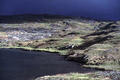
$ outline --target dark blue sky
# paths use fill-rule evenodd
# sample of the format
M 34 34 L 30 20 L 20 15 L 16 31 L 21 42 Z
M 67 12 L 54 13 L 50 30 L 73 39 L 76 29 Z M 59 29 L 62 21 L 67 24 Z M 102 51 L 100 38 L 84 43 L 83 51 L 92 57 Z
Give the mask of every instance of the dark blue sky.
M 92 17 L 104 19 L 120 19 L 120 0 L 0 0 L 0 15 L 6 15 L 23 14 L 56 14 L 60 15 L 77 16 L 81 16 Z

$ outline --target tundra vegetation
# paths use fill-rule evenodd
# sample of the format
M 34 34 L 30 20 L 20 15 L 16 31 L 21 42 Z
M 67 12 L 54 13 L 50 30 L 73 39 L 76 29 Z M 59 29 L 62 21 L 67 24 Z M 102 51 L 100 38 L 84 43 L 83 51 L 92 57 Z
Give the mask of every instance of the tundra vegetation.
M 20 16 L 0 17 L 1 18 L 0 29 L 0 47 L 3 48 L 19 48 L 23 50 L 31 50 L 40 51 L 53 52 L 65 57 L 65 60 L 73 61 L 77 62 L 82 65 L 81 66 L 98 69 L 104 70 L 105 71 L 103 74 L 102 72 L 82 74 L 78 73 L 61 74 L 50 76 L 46 76 L 35 79 L 38 80 L 66 80 L 120 80 L 120 72 L 119 74 L 120 68 L 120 21 L 101 21 L 82 18 L 75 18 L 60 16 L 52 16 L 46 15 L 44 16 Z M 105 72 L 108 76 L 102 75 L 104 74 Z M 106 70 L 110 71 L 112 72 L 107 72 Z

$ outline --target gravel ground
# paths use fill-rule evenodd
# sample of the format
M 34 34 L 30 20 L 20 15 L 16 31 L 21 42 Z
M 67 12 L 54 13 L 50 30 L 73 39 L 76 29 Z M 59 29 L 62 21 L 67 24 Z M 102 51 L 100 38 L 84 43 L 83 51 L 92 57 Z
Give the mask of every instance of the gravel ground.
M 3 36 L 6 38 L 2 38 L 2 36 L 1 39 L 0 37 L 1 41 L 5 42 L 4 41 L 8 42 L 6 41 L 28 41 L 42 39 L 50 37 L 54 34 L 55 34 L 55 31 L 51 30 L 43 29 L 39 29 L 39 30 L 28 28 L 27 30 L 23 28 L 24 29 L 21 28 L 20 30 L 19 28 L 13 29 L 9 28 L 11 29 L 7 28 L 9 29 L 2 28 L 5 29 L 1 32 L 4 32 L 6 36 L 7 37 Z M 4 35 L 2 34 L 0 35 L 0 36 Z
M 104 72 L 99 72 L 96 74 L 98 77 L 102 77 L 106 78 L 106 77 L 112 80 L 120 80 L 120 72 L 118 71 L 106 71 Z

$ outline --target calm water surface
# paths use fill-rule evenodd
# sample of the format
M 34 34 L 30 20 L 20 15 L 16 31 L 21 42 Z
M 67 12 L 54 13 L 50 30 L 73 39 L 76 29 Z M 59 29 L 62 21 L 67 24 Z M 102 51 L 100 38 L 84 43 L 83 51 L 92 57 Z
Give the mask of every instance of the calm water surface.
M 35 80 L 35 78 L 42 76 L 49 75 L 62 74 L 67 73 L 78 72 L 82 73 L 80 72 L 90 72 L 95 71 L 94 69 L 90 69 L 82 68 L 79 64 L 71 62 L 65 61 L 63 57 L 56 54 L 49 53 L 43 52 L 26 51 L 24 51 L 17 49 L 0 49 L 0 80 Z
M 120 0 L 0 0 L 0 15 L 7 15 L 24 14 L 54 14 L 70 16 L 80 16 L 89 17 L 97 19 L 115 20 L 120 20 Z

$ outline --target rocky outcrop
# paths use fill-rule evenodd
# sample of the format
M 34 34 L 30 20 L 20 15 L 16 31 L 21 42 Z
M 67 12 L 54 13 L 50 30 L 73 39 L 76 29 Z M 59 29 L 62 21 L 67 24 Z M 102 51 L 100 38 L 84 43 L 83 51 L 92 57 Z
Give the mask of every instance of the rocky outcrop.
M 67 58 L 66 59 L 71 61 L 75 61 L 83 64 L 95 65 L 106 64 L 106 62 L 115 63 L 120 64 L 120 46 L 117 46 L 115 43 L 114 45 L 115 41 L 118 45 L 119 43 L 120 40 L 117 34 L 119 33 L 120 29 L 119 30 L 119 25 L 116 25 L 115 23 L 109 23 L 104 26 L 99 28 L 100 29 L 88 35 L 81 37 L 86 40 L 84 42 L 84 43 L 80 45 L 72 47 L 73 46 L 65 47 L 60 48 L 63 49 L 69 49 L 73 50 L 73 54 L 67 55 Z M 81 52 L 75 53 L 76 51 L 74 50 L 83 50 L 82 55 Z M 70 53 L 69 51 L 68 54 Z M 117 39 L 117 43 L 116 41 Z M 114 24 L 114 27 L 113 25 Z

